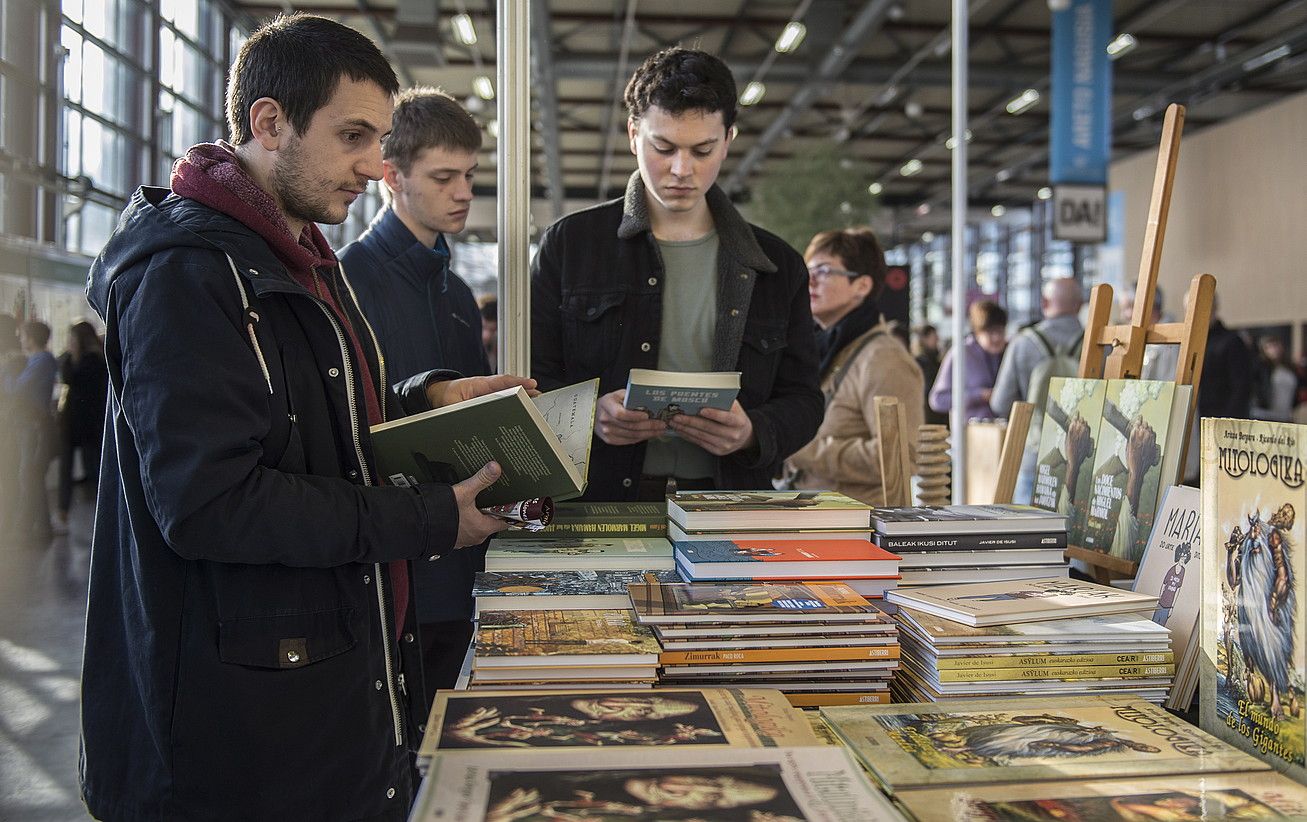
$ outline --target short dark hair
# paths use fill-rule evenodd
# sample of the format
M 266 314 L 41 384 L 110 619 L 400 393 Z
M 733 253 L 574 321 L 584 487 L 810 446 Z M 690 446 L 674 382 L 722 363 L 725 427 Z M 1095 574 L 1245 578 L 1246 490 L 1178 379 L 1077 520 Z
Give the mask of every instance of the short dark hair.
M 440 89 L 427 86 L 419 86 L 403 91 L 397 99 L 392 121 L 392 130 L 383 146 L 383 158 L 394 163 L 406 175 L 422 151 L 430 147 L 474 153 L 481 148 L 483 139 L 481 129 L 473 118 L 451 95 Z
M 39 347 L 45 347 L 49 342 L 51 335 L 51 329 L 49 325 L 44 322 L 37 320 L 30 320 L 23 323 L 21 327 L 23 334 Z
M 874 232 L 869 227 L 826 230 L 813 237 L 804 253 L 804 259 L 810 259 L 814 254 L 822 253 L 838 257 L 849 271 L 871 277 L 873 284 L 871 295 L 878 295 L 883 286 L 887 271 L 883 250 Z
M 728 67 L 718 58 L 706 52 L 678 47 L 670 47 L 662 50 L 647 58 L 634 73 L 625 90 L 624 101 L 630 117 L 639 120 L 650 107 L 655 106 L 675 115 L 689 111 L 720 112 L 727 131 L 734 125 L 737 114 L 737 93 L 734 78 Z
M 230 72 L 227 94 L 227 114 L 231 143 L 240 146 L 253 138 L 249 116 L 252 103 L 265 97 L 276 100 L 281 106 L 291 126 L 301 134 L 306 131 L 314 114 L 329 102 L 342 76 L 355 81 L 372 81 L 388 94 L 396 94 L 400 88 L 394 71 L 373 42 L 357 31 L 327 18 L 299 13 L 280 15 L 254 32 L 242 47 Z
M 1008 321 L 1008 312 L 994 300 L 980 300 L 971 304 L 968 310 L 969 323 L 973 331 L 979 331 L 993 329 L 1006 328 Z
M 480 301 L 480 311 L 483 321 L 493 321 L 497 322 L 498 316 L 497 301 L 497 297 L 491 296 Z

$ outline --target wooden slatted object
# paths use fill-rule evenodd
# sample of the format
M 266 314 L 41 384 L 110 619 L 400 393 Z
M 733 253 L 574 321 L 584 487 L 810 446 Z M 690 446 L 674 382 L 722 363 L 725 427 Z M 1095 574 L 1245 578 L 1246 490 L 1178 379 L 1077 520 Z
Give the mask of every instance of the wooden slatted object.
M 908 448 L 908 437 L 916 433 L 908 431 L 905 409 L 896 398 L 877 396 L 874 400 L 878 431 L 880 465 L 884 498 L 883 505 L 887 507 L 899 507 L 911 505 L 911 463 Z

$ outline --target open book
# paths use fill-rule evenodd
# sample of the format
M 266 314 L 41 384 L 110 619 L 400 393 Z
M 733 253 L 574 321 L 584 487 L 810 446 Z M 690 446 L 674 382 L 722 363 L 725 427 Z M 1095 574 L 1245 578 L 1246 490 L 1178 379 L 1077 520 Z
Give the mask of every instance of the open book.
M 586 487 L 598 387 L 597 379 L 554 390 L 533 398 L 520 386 L 371 427 L 370 431 L 379 474 L 395 485 L 413 485 L 423 482 L 456 483 L 473 475 L 492 459 L 502 467 L 501 478 L 477 497 L 479 506 L 497 505 L 545 495 L 558 500 L 579 496 Z

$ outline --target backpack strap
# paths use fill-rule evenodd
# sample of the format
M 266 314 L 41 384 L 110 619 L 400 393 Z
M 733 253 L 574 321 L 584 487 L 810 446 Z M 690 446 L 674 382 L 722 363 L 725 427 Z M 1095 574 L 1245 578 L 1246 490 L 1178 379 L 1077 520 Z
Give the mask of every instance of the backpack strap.
M 1030 332 L 1038 341 L 1045 350 L 1048 357 L 1052 357 L 1056 356 L 1055 348 L 1045 335 L 1035 326 L 1029 326 L 1026 330 Z
M 831 403 L 851 366 L 861 352 L 871 341 L 885 333 L 885 329 L 877 327 L 872 329 L 853 344 L 852 349 L 848 356 L 844 357 L 838 368 L 832 373 L 832 382 L 830 390 L 826 395 L 826 404 Z

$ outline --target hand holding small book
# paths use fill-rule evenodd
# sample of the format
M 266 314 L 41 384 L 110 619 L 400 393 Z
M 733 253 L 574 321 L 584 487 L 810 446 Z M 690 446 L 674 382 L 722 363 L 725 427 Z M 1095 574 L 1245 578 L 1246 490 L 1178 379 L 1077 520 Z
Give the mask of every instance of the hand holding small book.
M 648 413 L 642 410 L 624 408 L 626 389 L 618 389 L 600 397 L 596 409 L 594 432 L 605 443 L 616 446 L 633 444 L 645 441 L 663 434 L 668 428 L 667 423 L 657 419 L 651 419 Z
M 680 414 L 672 418 L 669 424 L 672 429 L 687 441 L 699 446 L 715 456 L 725 456 L 742 450 L 752 445 L 755 439 L 752 422 L 737 399 L 728 411 L 711 408 L 702 408 L 697 415 Z

